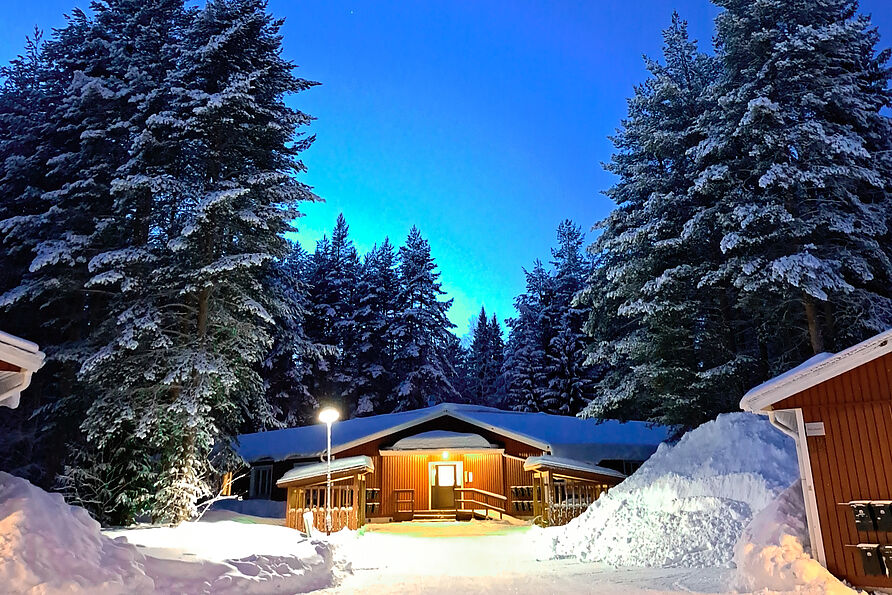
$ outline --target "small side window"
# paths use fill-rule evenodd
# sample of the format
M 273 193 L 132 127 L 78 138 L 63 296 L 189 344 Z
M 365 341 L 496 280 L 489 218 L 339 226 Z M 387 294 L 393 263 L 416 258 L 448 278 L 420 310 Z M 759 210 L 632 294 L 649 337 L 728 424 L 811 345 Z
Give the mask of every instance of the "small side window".
M 251 473 L 249 494 L 250 498 L 269 499 L 271 495 L 272 485 L 272 465 L 263 465 L 261 466 L 256 466 L 251 469 Z

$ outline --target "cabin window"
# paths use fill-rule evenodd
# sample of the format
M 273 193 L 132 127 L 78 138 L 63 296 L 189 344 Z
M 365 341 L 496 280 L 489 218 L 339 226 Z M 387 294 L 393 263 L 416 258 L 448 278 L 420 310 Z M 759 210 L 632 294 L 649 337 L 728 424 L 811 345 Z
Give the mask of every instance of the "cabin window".
M 249 494 L 251 498 L 269 499 L 271 495 L 272 485 L 272 465 L 254 466 L 251 471 L 250 486 Z

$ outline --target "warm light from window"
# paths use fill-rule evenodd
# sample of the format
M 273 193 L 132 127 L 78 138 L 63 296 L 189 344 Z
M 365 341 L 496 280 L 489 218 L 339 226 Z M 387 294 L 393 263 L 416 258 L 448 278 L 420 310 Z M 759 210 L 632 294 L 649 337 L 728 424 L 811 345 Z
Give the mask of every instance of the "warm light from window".
M 442 459 L 448 459 L 449 455 L 448 451 L 443 451 L 441 457 L 442 455 Z

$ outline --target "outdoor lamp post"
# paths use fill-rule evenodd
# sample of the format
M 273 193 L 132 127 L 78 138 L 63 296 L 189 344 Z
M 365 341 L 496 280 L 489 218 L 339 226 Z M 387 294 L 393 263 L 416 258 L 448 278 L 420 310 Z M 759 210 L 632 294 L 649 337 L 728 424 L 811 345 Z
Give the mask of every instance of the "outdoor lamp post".
M 320 411 L 318 418 L 321 422 L 325 423 L 327 427 L 327 463 L 326 486 L 326 513 L 325 520 L 326 534 L 330 535 L 332 526 L 331 507 L 331 489 L 332 485 L 331 478 L 331 432 L 332 424 L 339 419 L 339 413 L 336 409 L 329 407 Z

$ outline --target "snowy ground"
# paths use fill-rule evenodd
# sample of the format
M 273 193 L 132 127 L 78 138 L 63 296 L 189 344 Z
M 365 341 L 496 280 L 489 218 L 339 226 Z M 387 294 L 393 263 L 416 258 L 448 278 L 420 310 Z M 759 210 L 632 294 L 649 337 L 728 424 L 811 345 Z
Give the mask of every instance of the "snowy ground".
M 339 546 L 339 552 L 352 562 L 353 574 L 345 577 L 339 586 L 319 593 L 343 593 L 366 592 L 380 594 L 415 593 L 593 593 L 609 595 L 672 593 L 725 593 L 733 571 L 726 569 L 693 569 L 613 568 L 595 563 L 583 563 L 574 559 L 536 560 L 538 529 L 490 521 L 476 521 L 467 523 L 410 523 L 370 526 L 361 534 L 340 534 L 332 538 Z
M 344 531 L 318 541 L 281 525 L 281 519 L 245 515 L 244 508 L 267 515 L 281 514 L 282 503 L 232 501 L 207 513 L 201 522 L 102 531 L 84 510 L 66 505 L 59 494 L 49 494 L 20 479 L 0 471 L 0 591 L 15 593 L 88 593 L 92 594 L 157 593 L 295 593 L 323 589 L 322 593 L 575 593 L 624 594 L 733 593 L 839 595 L 854 593 L 810 558 L 801 491 L 796 483 L 795 453 L 787 439 L 763 419 L 749 414 L 727 414 L 689 433 L 676 446 L 663 446 L 644 466 L 567 526 L 542 529 L 504 522 L 370 524 L 358 532 Z
M 275 520 L 250 517 L 227 511 L 214 511 L 200 523 L 184 523 L 177 527 L 145 527 L 102 532 L 98 523 L 83 509 L 67 505 L 60 495 L 45 492 L 21 479 L 0 471 L 0 592 L 14 594 L 82 594 L 96 595 L 205 593 L 232 594 L 307 592 L 335 584 L 339 573 L 332 545 L 308 539 L 298 532 L 279 525 Z

